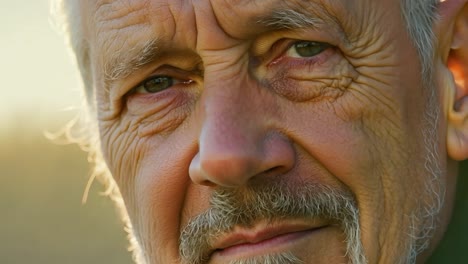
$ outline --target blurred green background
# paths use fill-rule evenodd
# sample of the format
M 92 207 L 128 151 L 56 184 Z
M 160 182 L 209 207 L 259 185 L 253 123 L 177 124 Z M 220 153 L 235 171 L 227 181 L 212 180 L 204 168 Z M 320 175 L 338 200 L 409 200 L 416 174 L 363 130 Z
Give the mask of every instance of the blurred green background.
M 0 11 L 0 63 L 1 89 L 0 102 L 0 264 L 21 264 L 25 263 L 48 264 L 68 264 L 101 263 L 128 264 L 132 263 L 123 229 L 111 201 L 101 194 L 104 190 L 98 182 L 93 184 L 86 204 L 81 203 L 90 170 L 85 155 L 76 145 L 58 145 L 45 138 L 44 133 L 57 131 L 69 120 L 76 116 L 81 102 L 81 94 L 78 84 L 78 75 L 71 63 L 62 38 L 56 31 L 49 21 L 49 0 L 2 1 Z M 446 238 L 455 237 L 460 243 L 443 243 L 430 263 L 468 263 L 468 213 L 456 218 Z M 468 201 L 466 188 L 459 191 L 458 201 Z M 458 208 L 468 212 L 468 203 L 459 203 Z M 464 175 L 468 177 L 468 165 L 465 161 Z
M 99 194 L 103 189 L 97 181 L 93 186 L 86 204 L 81 202 L 89 172 L 86 157 L 78 147 L 53 145 L 43 136 L 39 127 L 32 127 L 28 116 L 17 116 L 9 129 L 0 135 L 0 171 L 1 175 L 0 192 L 0 263 L 5 264 L 28 263 L 54 264 L 63 263 L 77 264 L 88 263 L 132 263 L 129 254 L 126 250 L 127 244 L 120 222 L 110 200 Z

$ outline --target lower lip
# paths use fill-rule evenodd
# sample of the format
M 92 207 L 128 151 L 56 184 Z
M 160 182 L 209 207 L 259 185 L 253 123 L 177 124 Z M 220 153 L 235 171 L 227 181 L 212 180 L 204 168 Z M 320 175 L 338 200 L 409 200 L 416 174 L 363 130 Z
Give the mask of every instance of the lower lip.
M 215 251 L 211 258 L 215 258 L 222 257 L 220 258 L 242 257 L 246 257 L 264 254 L 265 253 L 272 253 L 276 251 L 278 252 L 287 247 L 293 243 L 296 243 L 300 240 L 310 235 L 318 232 L 326 227 L 317 228 L 301 231 L 289 233 L 273 237 L 269 239 L 264 240 L 257 243 L 248 243 L 240 244 L 219 250 Z

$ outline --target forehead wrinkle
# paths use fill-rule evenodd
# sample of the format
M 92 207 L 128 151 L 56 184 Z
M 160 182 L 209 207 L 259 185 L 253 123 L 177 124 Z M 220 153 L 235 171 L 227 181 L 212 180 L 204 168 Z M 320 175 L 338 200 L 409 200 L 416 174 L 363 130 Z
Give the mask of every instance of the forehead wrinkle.
M 229 36 L 240 39 L 269 31 L 282 30 L 306 29 L 321 30 L 332 30 L 343 41 L 348 41 L 347 35 L 339 20 L 335 15 L 333 11 L 338 8 L 343 4 L 341 1 L 351 1 L 349 0 L 331 1 L 319 0 L 321 1 L 301 0 L 292 1 L 274 0 L 264 0 L 260 1 L 252 0 L 222 0 L 220 1 L 212 1 L 220 5 L 214 8 L 215 13 L 220 13 L 216 15 L 219 24 Z M 224 10 L 229 10 L 228 14 Z
M 94 23 L 101 23 L 105 22 L 107 24 L 111 23 L 113 28 L 122 28 L 128 25 L 135 24 L 142 20 L 147 20 L 148 14 L 148 7 L 149 3 L 148 0 L 126 1 L 120 0 L 122 1 L 102 1 L 97 4 L 95 8 L 94 17 Z
M 105 51 L 112 47 L 112 44 L 116 44 L 115 41 L 120 34 L 129 31 L 138 31 L 139 28 L 149 25 L 146 5 L 136 6 L 118 4 L 114 4 L 119 2 L 115 1 L 111 3 L 99 6 L 94 14 L 94 25 L 96 25 L 95 32 L 95 37 L 99 48 L 100 47 Z
M 100 63 L 106 88 L 110 82 L 124 78 L 151 61 L 155 55 L 157 48 L 158 38 L 148 39 L 144 42 L 138 41 L 150 31 L 150 22 L 148 19 L 148 1 L 144 1 L 99 1 L 95 10 L 94 19 L 96 27 L 94 33 L 96 41 L 96 45 L 100 59 Z M 133 33 L 139 32 L 138 37 Z

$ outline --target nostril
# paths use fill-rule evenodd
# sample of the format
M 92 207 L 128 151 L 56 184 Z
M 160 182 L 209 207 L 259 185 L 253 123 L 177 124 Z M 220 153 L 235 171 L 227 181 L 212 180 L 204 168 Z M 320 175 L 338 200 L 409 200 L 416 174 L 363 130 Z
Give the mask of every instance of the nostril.
M 199 184 L 205 186 L 210 187 L 214 187 L 217 185 L 211 181 L 207 180 L 202 180 L 204 181 L 199 182 Z
M 265 171 L 264 174 L 268 175 L 271 174 L 275 173 L 282 170 L 280 169 L 284 166 L 277 166 L 272 168 L 271 168 Z
M 289 170 L 287 166 L 276 166 L 271 168 L 267 170 L 265 170 L 262 174 L 265 176 L 274 176 L 285 173 L 286 172 Z

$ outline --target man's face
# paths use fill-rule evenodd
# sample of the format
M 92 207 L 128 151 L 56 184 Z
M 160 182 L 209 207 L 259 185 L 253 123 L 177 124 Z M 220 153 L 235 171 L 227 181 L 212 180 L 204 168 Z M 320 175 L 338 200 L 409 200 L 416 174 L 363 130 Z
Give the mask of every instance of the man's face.
M 394 263 L 406 260 L 415 238 L 426 231 L 427 219 L 418 214 L 424 204 L 432 205 L 433 199 L 426 189 L 433 176 L 427 168 L 445 164 L 434 159 L 428 164 L 424 130 L 428 115 L 425 107 L 427 96 L 421 80 L 419 63 L 416 52 L 407 36 L 398 1 L 390 0 L 317 1 L 284 0 L 240 1 L 218 0 L 207 1 L 167 0 L 115 1 L 88 1 L 82 7 L 88 22 L 87 32 L 96 97 L 102 148 L 107 164 L 120 189 L 136 235 L 147 261 L 153 263 L 262 263 L 291 263 L 335 263 L 364 261 L 363 254 L 369 263 Z

